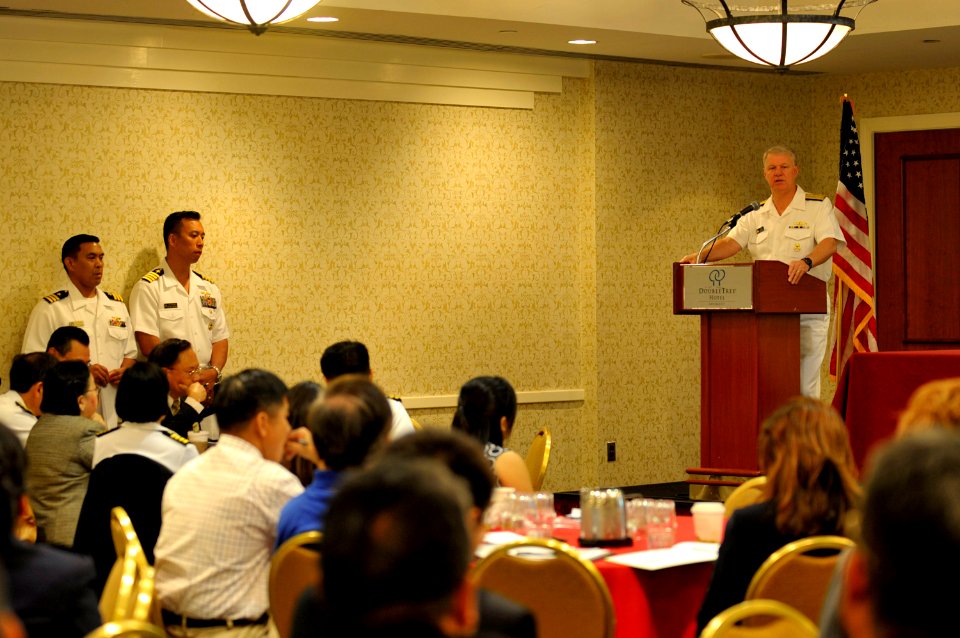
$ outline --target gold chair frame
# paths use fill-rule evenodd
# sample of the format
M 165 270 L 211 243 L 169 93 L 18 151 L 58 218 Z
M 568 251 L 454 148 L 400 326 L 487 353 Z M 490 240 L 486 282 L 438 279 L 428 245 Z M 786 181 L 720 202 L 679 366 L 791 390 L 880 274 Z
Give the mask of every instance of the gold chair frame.
M 768 557 L 753 576 L 745 596 L 745 600 L 760 599 L 778 599 L 798 610 L 813 622 L 819 622 L 820 609 L 839 556 L 845 550 L 855 547 L 855 543 L 846 537 L 822 535 L 809 537 L 789 543 Z M 796 576 L 791 577 L 786 574 L 791 568 L 795 569 L 799 568 L 817 572 L 813 575 L 822 583 L 821 591 L 823 595 L 816 601 L 805 600 L 805 595 L 819 588 L 808 586 L 808 582 Z M 822 550 L 835 550 L 836 553 L 828 556 L 810 556 L 809 553 Z M 778 595 L 777 587 L 782 584 L 788 594 Z
M 525 458 L 525 463 L 529 472 L 533 489 L 535 491 L 539 491 L 542 487 L 545 477 L 549 461 L 552 442 L 552 436 L 548 428 L 544 428 L 536 433 Z
M 164 630 L 149 622 L 138 620 L 127 619 L 127 620 L 107 622 L 86 635 L 84 638 L 168 638 Z
M 743 602 L 726 609 L 711 620 L 702 631 L 699 638 L 816 638 L 819 634 L 818 627 L 802 613 L 786 604 L 774 600 L 756 599 Z M 756 617 L 769 617 L 775 619 L 768 624 L 743 626 L 736 623 Z
M 564 638 L 570 634 L 571 628 L 567 626 L 559 627 L 558 631 L 551 633 L 550 628 L 557 625 L 558 617 L 554 611 L 547 613 L 543 600 L 549 603 L 558 582 L 551 581 L 547 574 L 547 561 L 559 561 L 580 574 L 584 584 L 595 592 L 600 604 L 602 620 L 596 634 L 577 633 L 578 638 L 613 638 L 615 629 L 615 614 L 611 596 L 603 577 L 592 562 L 581 558 L 570 546 L 556 540 L 527 539 L 500 546 L 476 564 L 472 571 L 472 576 L 478 585 L 497 592 L 528 607 L 537 619 L 539 638 Z M 507 561 L 507 566 L 528 568 L 532 573 L 530 579 L 542 585 L 539 590 L 524 589 L 521 582 L 513 579 L 509 587 L 504 587 L 490 576 L 502 561 Z M 525 548 L 544 548 L 554 551 L 551 558 L 539 557 L 532 559 L 515 555 L 515 551 Z M 582 608 L 582 605 L 573 605 L 570 609 Z M 574 581 L 568 578 L 564 582 L 569 583 Z
M 724 501 L 725 513 L 725 518 L 729 519 L 735 510 L 761 502 L 763 493 L 768 479 L 764 476 L 757 476 L 742 483 L 732 491 Z
M 154 569 L 148 563 L 130 519 L 123 507 L 116 507 L 111 510 L 111 532 L 117 555 L 117 559 L 109 575 L 99 602 L 100 615 L 106 623 L 129 620 L 146 621 L 153 614 L 154 592 Z
M 291 634 L 293 615 L 298 598 L 309 584 L 318 585 L 320 576 L 319 552 L 306 546 L 319 544 L 323 535 L 321 531 L 308 531 L 294 536 L 284 542 L 277 550 L 271 560 L 268 585 L 270 614 L 280 638 L 287 638 Z M 317 579 L 312 579 L 309 569 L 297 573 L 295 579 L 288 574 L 282 579 L 283 568 L 290 560 L 311 561 L 316 571 Z M 294 597 L 284 595 L 292 589 L 296 589 L 302 584 Z

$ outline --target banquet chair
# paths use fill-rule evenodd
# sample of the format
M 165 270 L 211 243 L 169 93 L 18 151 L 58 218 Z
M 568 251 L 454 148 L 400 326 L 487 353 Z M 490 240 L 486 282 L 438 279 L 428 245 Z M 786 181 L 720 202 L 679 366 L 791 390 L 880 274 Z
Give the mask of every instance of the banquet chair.
M 699 638 L 816 638 L 819 632 L 817 626 L 800 612 L 786 604 L 772 600 L 757 599 L 743 602 L 725 610 L 713 618 L 702 631 Z
M 271 617 L 281 638 L 288 638 L 291 634 L 294 613 L 298 599 L 309 586 L 319 586 L 321 579 L 319 545 L 323 534 L 318 531 L 308 531 L 291 537 L 278 548 L 271 560 L 269 579 L 269 605 Z
M 745 599 L 772 599 L 788 604 L 802 613 L 813 622 L 819 622 L 821 608 L 840 554 L 845 550 L 856 546 L 852 540 L 838 536 L 813 536 L 790 543 L 773 553 L 756 572 L 748 588 Z
M 542 487 L 546 472 L 549 460 L 552 440 L 551 433 L 546 427 L 536 433 L 525 458 L 525 462 L 529 473 L 534 491 L 539 491 Z
M 611 596 L 603 579 L 596 567 L 589 561 L 582 559 L 566 544 L 553 540 L 528 539 L 502 545 L 478 562 L 473 569 L 472 574 L 477 585 L 505 596 L 527 607 L 535 615 L 539 638 L 611 638 L 614 634 L 615 617 Z
M 729 519 L 735 510 L 761 502 L 763 495 L 763 491 L 767 481 L 766 476 L 759 476 L 750 479 L 744 482 L 733 491 L 724 501 L 725 513 L 725 518 Z
M 110 573 L 100 598 L 99 607 L 101 615 L 105 622 L 128 620 L 138 620 L 145 621 L 151 616 L 154 599 L 154 571 L 147 561 L 135 531 L 129 518 L 123 508 L 117 507 L 111 511 L 110 529 L 117 555 L 117 559 Z
M 114 622 L 107 622 L 86 635 L 85 638 L 166 638 L 167 634 L 160 628 L 148 622 L 141 620 L 132 620 L 131 619 Z

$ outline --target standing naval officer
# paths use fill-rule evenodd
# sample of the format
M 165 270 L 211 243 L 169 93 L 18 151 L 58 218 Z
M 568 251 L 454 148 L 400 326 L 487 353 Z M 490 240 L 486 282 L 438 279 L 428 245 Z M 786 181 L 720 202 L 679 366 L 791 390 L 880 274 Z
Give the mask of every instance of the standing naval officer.
M 21 351 L 25 353 L 43 351 L 47 348 L 48 340 L 57 328 L 68 326 L 80 327 L 89 337 L 90 370 L 96 384 L 102 388 L 100 397 L 101 413 L 109 427 L 117 425 L 115 407 L 116 386 L 126 368 L 135 363 L 136 345 L 128 311 L 120 295 L 99 289 L 103 275 L 104 253 L 97 236 L 81 234 L 69 238 L 62 246 L 61 261 L 68 278 L 64 288 L 44 297 L 36 304 L 29 318 Z
M 190 341 L 202 367 L 198 379 L 208 391 L 219 381 L 227 360 L 229 334 L 220 290 L 214 283 L 190 269 L 202 256 L 205 234 L 199 213 L 191 211 L 179 211 L 169 215 L 164 222 L 163 229 L 166 256 L 161 265 L 145 275 L 136 283 L 131 294 L 131 310 L 137 346 L 146 358 L 160 342 L 174 337 Z

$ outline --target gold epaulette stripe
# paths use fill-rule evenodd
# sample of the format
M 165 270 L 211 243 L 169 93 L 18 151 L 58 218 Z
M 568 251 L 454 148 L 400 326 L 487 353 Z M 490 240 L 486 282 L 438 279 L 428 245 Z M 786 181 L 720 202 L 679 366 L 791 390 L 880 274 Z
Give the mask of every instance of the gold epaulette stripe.
M 820 194 L 809 193 L 805 193 L 805 199 L 809 201 L 821 201 L 826 198 Z
M 398 396 L 392 395 L 388 395 L 388 398 L 398 402 L 398 403 L 402 403 L 402 399 Z
M 67 298 L 69 294 L 69 292 L 65 290 L 61 290 L 46 296 L 42 299 L 50 304 L 54 303 L 60 300 Z
M 101 437 L 116 431 L 119 430 L 119 427 L 114 428 L 99 432 L 94 436 L 98 437 Z
M 215 283 L 213 280 L 207 277 L 196 271 L 193 271 L 199 278 L 210 283 Z
M 189 444 L 189 440 L 186 438 L 174 432 L 166 430 L 161 430 L 162 434 L 181 444 L 185 445 Z
M 114 301 L 121 302 L 122 304 L 123 300 L 123 299 L 121 295 L 114 293 L 104 291 L 104 294 L 110 299 Z
M 158 267 L 148 273 L 141 278 L 144 281 L 148 282 L 153 282 L 158 280 L 164 273 L 164 268 Z

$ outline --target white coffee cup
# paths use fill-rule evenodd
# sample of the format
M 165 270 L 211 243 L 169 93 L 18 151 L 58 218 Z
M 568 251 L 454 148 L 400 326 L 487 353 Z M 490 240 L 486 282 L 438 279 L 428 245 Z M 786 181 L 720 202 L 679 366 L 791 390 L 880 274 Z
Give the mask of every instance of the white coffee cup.
M 208 448 L 209 440 L 209 436 L 207 432 L 202 430 L 197 431 L 193 430 L 188 431 L 188 440 L 197 448 L 198 452 L 203 453 Z
M 698 502 L 693 505 L 691 509 L 693 516 L 694 529 L 697 539 L 704 542 L 720 542 L 723 532 L 723 527 L 725 510 L 723 504 L 718 502 Z

